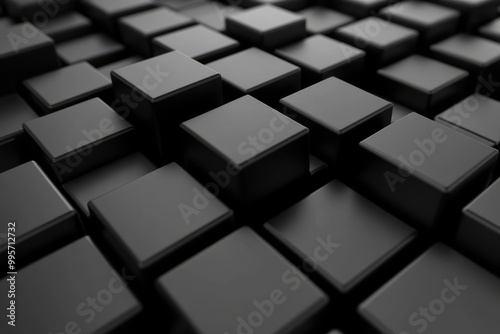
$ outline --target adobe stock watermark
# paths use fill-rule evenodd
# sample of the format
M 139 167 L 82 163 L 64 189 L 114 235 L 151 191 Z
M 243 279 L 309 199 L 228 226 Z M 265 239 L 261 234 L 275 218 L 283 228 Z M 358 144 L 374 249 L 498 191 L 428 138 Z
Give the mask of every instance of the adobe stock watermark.
M 407 156 L 399 155 L 398 158 L 399 164 L 397 173 L 393 173 L 392 171 L 384 171 L 384 177 L 390 190 L 394 193 L 396 190 L 396 185 L 400 183 L 404 183 L 408 177 L 410 177 L 415 172 L 415 168 L 423 165 L 438 149 L 439 145 L 444 143 L 448 140 L 448 136 L 443 128 L 437 127 L 432 130 L 428 138 L 421 139 L 417 138 L 414 140 L 415 148 Z
M 81 133 L 85 139 L 81 140 L 80 142 L 76 143 L 75 148 L 68 144 L 65 148 L 67 152 L 76 152 L 69 155 L 61 162 L 57 162 L 54 166 L 56 175 L 61 182 L 64 174 L 69 174 L 82 163 L 85 157 L 90 155 L 95 147 L 105 136 L 113 133 L 116 128 L 115 124 L 108 118 L 104 118 L 99 121 L 98 127 L 90 130 L 84 129 Z M 145 91 L 150 91 L 156 89 L 171 73 L 162 71 L 158 63 L 154 69 L 149 65 L 145 67 L 146 74 L 143 79 L 141 88 Z M 111 106 L 120 117 L 125 118 L 129 116 L 130 111 L 129 107 L 137 108 L 138 104 L 144 97 L 138 94 L 134 94 L 135 88 L 132 92 L 133 99 L 128 99 L 129 95 L 122 94 L 122 97 L 125 97 L 128 104 L 123 106 L 127 110 L 121 113 L 117 110 L 113 108 L 113 103 Z
M 120 277 L 115 271 L 110 271 L 113 276 L 103 288 L 95 293 L 95 295 L 89 296 L 75 307 L 75 312 L 78 317 L 80 317 L 80 321 L 72 320 L 67 322 L 61 331 L 51 332 L 47 334 L 79 334 L 86 331 L 84 330 L 84 326 L 91 323 L 113 302 L 114 298 L 125 290 L 127 285 L 133 280 L 135 279 L 135 276 L 127 275 L 123 267 Z
M 179 211 L 185 223 L 189 225 L 193 216 L 198 216 L 202 211 L 208 207 L 210 200 L 218 196 L 221 190 L 227 188 L 230 184 L 232 179 L 240 173 L 241 169 L 236 166 L 231 162 L 226 164 L 225 169 L 215 172 L 210 170 L 209 175 L 213 182 L 209 182 L 204 185 L 203 189 L 193 188 L 193 197 L 191 203 L 186 203 L 182 202 L 178 206 Z M 291 120 L 287 116 L 275 111 L 275 116 L 270 119 L 268 126 L 261 129 L 253 135 L 249 136 L 237 146 L 237 151 L 240 155 L 252 157 L 263 151 L 273 143 L 277 134 L 285 130 L 286 126 L 289 125 Z
M 305 279 L 305 275 L 296 267 L 292 267 L 281 274 L 281 281 L 285 288 L 277 288 L 270 291 L 269 298 L 261 300 L 256 299 L 252 301 L 253 311 L 243 316 L 238 316 L 235 320 L 236 331 L 231 333 L 242 334 L 253 334 L 266 323 L 266 320 L 272 317 L 277 309 L 286 302 L 292 293 L 298 290 Z M 313 251 L 312 256 L 305 258 L 302 262 L 302 266 L 308 274 L 316 270 L 318 263 L 326 261 L 341 245 L 331 241 L 331 236 L 329 235 L 324 239 L 320 237 L 316 239 L 318 244 Z M 230 334 L 230 332 L 225 331 L 224 334 Z
M 457 104 L 452 107 L 443 114 L 444 118 L 449 122 L 455 125 L 459 126 L 463 124 L 463 121 L 467 119 L 474 113 L 479 109 L 481 102 L 487 100 L 496 90 L 500 86 L 500 82 L 494 81 L 492 76 L 494 75 L 490 74 L 486 80 L 482 75 L 478 79 L 478 83 L 475 90 L 474 94 L 469 96 Z
M 398 334 L 423 333 L 445 312 L 447 308 L 457 300 L 461 296 L 463 292 L 467 290 L 469 286 L 459 284 L 457 276 L 452 281 L 445 279 L 443 281 L 443 287 L 438 298 L 431 300 L 426 306 L 421 306 L 414 312 L 409 315 L 408 320 L 408 324 L 412 327 L 412 331 L 402 331 Z
M 44 28 L 49 22 L 51 18 L 53 18 L 59 14 L 62 6 L 69 4 L 73 0 L 38 0 L 38 6 L 41 8 L 33 14 L 31 18 L 23 17 L 21 19 L 24 23 L 21 29 L 21 35 L 10 31 L 7 36 L 12 47 L 15 52 L 18 52 L 20 46 L 28 44 L 30 40 L 34 38 L 39 33 L 38 28 Z M 33 29 L 30 23 L 31 22 L 37 29 Z

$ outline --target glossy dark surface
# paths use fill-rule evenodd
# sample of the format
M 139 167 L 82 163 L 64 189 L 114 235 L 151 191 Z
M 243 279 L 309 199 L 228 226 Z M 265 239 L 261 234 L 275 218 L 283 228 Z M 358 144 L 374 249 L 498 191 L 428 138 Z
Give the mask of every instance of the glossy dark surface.
M 33 101 L 40 109 L 44 113 L 50 113 L 64 108 L 76 103 L 95 97 L 104 96 L 111 88 L 111 81 L 89 64 L 84 62 L 71 65 L 25 80 L 24 85 L 28 90 Z
M 484 333 L 496 332 L 498 325 L 498 319 L 497 315 L 500 310 L 500 305 L 497 300 L 500 296 L 500 280 L 488 272 L 455 251 L 442 244 L 438 244 L 425 253 L 363 303 L 359 308 L 361 315 L 373 326 L 379 330 L 389 334 L 397 334 L 426 328 L 425 332 L 431 334 L 454 333 L 467 333 L 471 332 Z
M 258 328 L 261 333 L 269 334 L 285 331 L 292 334 L 307 332 L 305 325 L 314 326 L 314 316 L 328 303 L 328 297 L 309 281 L 306 277 L 296 273 L 290 263 L 274 250 L 253 231 L 246 227 L 238 230 L 177 267 L 157 280 L 157 287 L 164 298 L 175 305 L 197 333 L 234 333 L 242 322 L 248 322 L 249 315 L 256 310 L 255 304 L 271 298 L 274 302 L 272 317 L 265 317 Z M 193 294 L 193 287 L 201 287 Z
M 52 38 L 56 43 L 72 39 L 92 32 L 93 29 L 91 20 L 85 16 L 75 12 L 70 12 L 63 15 L 56 16 L 50 19 L 47 24 L 39 27 L 39 29 Z
M 31 320 L 16 323 L 15 332 L 5 321 L 0 324 L 0 332 L 5 333 L 33 333 L 37 332 L 58 333 L 67 329 L 78 330 L 87 333 L 101 333 L 116 329 L 138 314 L 142 308 L 138 301 L 126 286 L 129 282 L 121 279 L 119 274 L 114 271 L 89 238 L 85 237 L 59 250 L 21 270 L 16 277 L 16 283 L 25 288 L 16 290 L 17 316 Z M 4 278 L 0 283 L 1 291 L 8 291 L 8 283 Z M 52 307 L 42 307 L 33 300 L 44 300 Z M 8 301 L 6 297 L 2 301 L 2 307 L 7 308 Z M 131 281 L 135 278 L 126 274 L 125 278 Z M 69 278 L 73 284 L 66 284 Z
M 144 270 L 151 267 L 161 261 L 173 255 L 185 252 L 187 248 L 192 247 L 199 249 L 199 239 L 210 235 L 210 231 L 216 230 L 231 222 L 232 212 L 223 204 L 212 196 L 207 197 L 205 189 L 180 167 L 176 164 L 172 163 L 131 182 L 92 201 L 89 205 L 92 214 L 104 227 L 111 235 L 111 242 L 115 243 L 122 257 L 128 257 L 134 269 Z
M 311 265 L 336 289 L 344 293 L 349 291 L 375 271 L 380 266 L 412 241 L 415 237 L 416 231 L 338 181 L 333 181 L 275 217 L 265 224 L 265 228 L 281 243 L 290 249 L 299 259 L 311 259 L 301 263 L 305 266 Z

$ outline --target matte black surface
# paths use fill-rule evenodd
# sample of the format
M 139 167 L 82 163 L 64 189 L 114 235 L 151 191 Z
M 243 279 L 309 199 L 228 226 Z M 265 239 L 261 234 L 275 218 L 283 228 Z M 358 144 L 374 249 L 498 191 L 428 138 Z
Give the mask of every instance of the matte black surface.
M 436 42 L 455 33 L 458 27 L 460 13 L 456 10 L 431 3 L 420 1 L 406 1 L 394 4 L 385 8 L 380 11 L 382 17 L 391 21 L 416 30 L 419 32 L 419 39 L 422 45 L 427 45 Z
M 29 321 L 16 321 L 16 327 L 9 326 L 6 321 L 0 322 L 0 332 L 5 333 L 59 333 L 66 330 L 75 331 L 79 330 L 83 333 L 105 333 L 115 329 L 137 316 L 143 307 L 127 287 L 128 281 L 123 280 L 113 269 L 87 236 L 59 250 L 19 271 L 16 277 L 16 283 L 20 288 L 16 290 L 16 308 L 18 319 L 29 319 Z M 8 291 L 8 282 L 3 278 L 0 284 L 1 291 Z M 7 309 L 8 298 L 2 298 L 2 308 Z M 45 301 L 49 306 L 42 307 L 36 301 Z M 126 275 L 124 279 L 133 280 L 133 276 Z M 69 279 L 72 284 L 67 284 Z
M 9 14 L 11 16 L 19 20 L 27 20 L 33 22 L 37 20 L 42 20 L 43 23 L 43 17 L 49 17 L 49 15 L 42 16 L 40 13 L 43 12 L 50 11 L 50 13 L 55 13 L 55 15 L 71 11 L 76 7 L 77 0 L 68 0 L 57 2 L 54 4 L 45 5 L 51 9 L 45 10 L 46 7 L 40 6 L 40 1 L 36 0 L 3 0 L 2 2 Z M 53 9 L 57 7 L 57 10 Z
M 500 179 L 491 185 L 482 193 L 463 209 L 462 218 L 455 241 L 458 247 L 464 250 L 476 260 L 483 264 L 490 270 L 497 274 L 500 274 L 500 260 L 497 256 L 500 250 L 500 208 L 499 204 L 500 192 Z
M 78 208 L 88 216 L 90 215 L 88 207 L 88 202 L 141 177 L 155 170 L 156 166 L 144 156 L 140 153 L 133 153 L 94 170 L 63 185 L 64 189 L 71 199 L 77 204 Z
M 281 98 L 298 90 L 301 85 L 300 68 L 257 48 L 248 49 L 207 64 L 207 66 L 221 74 L 224 84 L 224 101 L 228 102 L 244 95 L 249 94 L 258 99 L 270 105 L 277 105 L 277 101 Z
M 67 66 L 26 80 L 25 79 L 24 84 L 28 91 L 33 102 L 38 106 L 40 111 L 46 114 L 68 107 L 72 105 L 94 97 L 107 97 L 111 88 L 111 82 L 91 65 L 85 62 Z
M 305 37 L 306 33 L 306 23 L 305 18 L 292 12 L 273 6 L 266 5 L 248 9 L 231 15 L 226 17 L 226 28 L 229 35 L 247 42 L 255 46 L 267 49 L 271 49 L 276 48 Z
M 81 5 L 84 12 L 93 20 L 109 33 L 116 35 L 118 34 L 117 20 L 121 17 L 139 12 L 156 7 L 155 3 L 149 0 L 82 0 Z
M 124 107 L 123 112 L 127 114 L 147 140 L 146 146 L 155 156 L 167 161 L 175 150 L 176 146 L 171 144 L 175 141 L 175 136 L 180 123 L 218 106 L 222 104 L 222 82 L 220 74 L 177 51 L 169 53 L 145 60 L 111 72 L 116 98 L 128 97 L 130 103 Z
M 256 328 L 247 323 L 258 324 L 258 331 L 263 334 L 286 332 L 291 334 L 315 332 L 312 328 L 315 324 L 314 318 L 327 304 L 329 298 L 304 276 L 295 271 L 294 267 L 249 228 L 243 227 L 159 278 L 157 282 L 158 289 L 164 298 L 176 307 L 191 326 L 194 333 L 237 333 L 237 328 Z M 264 303 L 268 309 L 273 306 L 272 316 L 264 317 L 255 304 Z M 254 313 L 259 313 L 260 317 L 255 316 L 255 320 L 248 320 Z
M 134 128 L 130 123 L 119 116 L 108 106 L 99 99 L 95 98 L 25 123 L 24 128 L 40 151 L 45 161 L 52 170 L 59 181 L 66 181 L 115 159 L 133 150 Z
M 111 72 L 114 70 L 120 69 L 120 68 L 137 63 L 143 60 L 143 58 L 138 56 L 132 56 L 103 66 L 98 68 L 99 71 L 104 75 L 111 80 Z
M 43 33 L 30 23 L 20 23 L 8 27 L 0 31 L 0 67 L 2 70 L 2 82 L 0 82 L 0 95 L 12 92 L 13 88 L 13 84 L 17 84 L 26 78 L 48 71 L 58 68 L 60 64 L 55 51 L 53 40 Z
M 334 30 L 341 26 L 354 21 L 354 18 L 350 16 L 340 12 L 336 11 L 320 6 L 314 6 L 302 10 L 298 12 L 298 14 L 304 16 L 306 20 L 306 29 L 309 34 L 323 34 L 327 35 L 333 33 Z
M 183 160 L 188 170 L 207 182 L 216 182 L 218 191 L 225 200 L 238 207 L 248 206 L 257 202 L 306 175 L 308 171 L 309 158 L 308 151 L 308 129 L 252 97 L 248 95 L 185 122 L 181 126 L 186 136 Z
M 496 17 L 497 15 L 498 4 L 493 0 L 436 0 L 435 3 L 458 10 L 461 14 L 460 26 L 462 27 L 462 30 L 472 30 L 482 24 Z
M 438 244 L 422 255 L 397 276 L 385 285 L 363 303 L 359 308 L 361 315 L 376 329 L 388 334 L 396 334 L 421 331 L 425 328 L 425 333 L 433 334 L 454 333 L 458 334 L 479 333 L 493 333 L 498 330 L 498 315 L 500 308 L 498 301 L 500 297 L 500 279 L 488 272 L 455 251 L 442 244 Z
M 365 64 L 365 52 L 346 44 L 322 35 L 315 35 L 305 39 L 276 50 L 277 55 L 298 66 L 302 69 L 304 85 L 322 80 L 332 76 L 343 79 L 351 79 L 356 77 L 361 74 Z
M 226 25 L 225 20 L 227 16 L 240 11 L 240 8 L 236 6 L 227 6 L 217 2 L 208 2 L 201 4 L 183 9 L 182 8 L 182 13 L 192 18 L 199 23 L 218 31 L 222 32 L 226 32 Z M 183 2 L 185 0 L 180 0 Z
M 20 96 L 16 94 L 12 94 L 0 97 L 0 146 L 23 134 L 23 130 L 22 126 L 24 122 L 37 118 L 38 116 Z
M 300 202 L 278 215 L 265 224 L 265 228 L 281 243 L 291 250 L 301 261 L 302 269 L 306 272 L 317 271 L 332 286 L 339 291 L 345 293 L 353 289 L 414 239 L 416 235 L 416 231 L 338 181 L 332 181 Z
M 340 40 L 359 48 L 364 49 L 367 53 L 367 59 L 372 67 L 377 68 L 386 65 L 412 53 L 414 50 L 417 42 L 418 34 L 416 30 L 410 29 L 397 24 L 374 17 L 370 17 L 344 26 L 336 30 L 335 37 Z
M 460 132 L 497 149 L 500 149 L 500 129 L 497 124 L 500 124 L 500 102 L 482 95 L 476 94 L 468 97 L 440 114 L 436 116 L 436 121 L 440 122 Z
M 456 101 L 464 94 L 469 74 L 465 71 L 420 55 L 413 55 L 377 71 L 378 77 L 378 85 L 382 94 L 393 101 L 400 103 L 420 113 L 428 115 L 449 105 Z
M 39 28 L 42 31 L 49 36 L 56 42 L 61 42 L 81 36 L 92 32 L 93 28 L 91 20 L 85 16 L 80 14 L 77 12 L 70 12 L 66 14 L 53 17 L 44 25 Z
M 361 18 L 371 15 L 375 15 L 379 9 L 385 6 L 389 2 L 382 0 L 328 0 L 327 2 L 331 7 L 339 10 L 340 11 L 356 17 Z
M 482 36 L 494 41 L 499 42 L 500 42 L 500 18 L 497 18 L 479 28 L 478 32 Z
M 388 126 L 361 142 L 360 145 L 366 154 L 366 158 L 360 178 L 364 186 L 379 200 L 384 202 L 395 212 L 405 217 L 405 221 L 421 228 L 433 229 L 442 228 L 452 222 L 458 210 L 487 186 L 498 156 L 498 151 L 415 113 L 411 113 Z
M 457 34 L 441 42 L 431 45 L 430 50 L 433 57 L 451 65 L 464 69 L 470 72 L 470 87 L 469 92 L 490 93 L 491 89 L 486 83 L 491 79 L 491 75 L 497 79 L 500 66 L 500 43 L 495 42 L 484 38 L 466 34 Z
M 126 50 L 123 44 L 117 42 L 106 35 L 99 33 L 88 35 L 70 40 L 59 44 L 56 46 L 57 54 L 64 64 L 73 64 L 81 62 L 87 62 L 94 66 L 101 66 L 124 57 L 126 54 Z
M 174 31 L 193 24 L 193 19 L 173 11 L 167 8 L 155 8 L 123 17 L 119 21 L 119 27 L 121 39 L 130 47 L 143 56 L 152 56 L 151 42 L 152 38 Z
M 2 257 L 1 262 L 3 267 L 7 269 L 7 232 L 13 232 L 9 237 L 14 237 L 10 241 L 15 250 L 15 268 L 21 268 L 28 261 L 44 255 L 48 252 L 73 240 L 82 233 L 79 220 L 76 212 L 51 182 L 40 168 L 33 160 L 24 164 L 0 174 L 0 201 L 1 205 L 0 218 L 3 223 L 2 237 L 0 237 L 0 253 Z M 8 227 L 15 227 L 9 231 Z M 9 225 L 9 221 L 15 223 Z M 14 246 L 11 241 L 15 241 Z
M 197 61 L 205 63 L 228 55 L 236 51 L 239 47 L 239 42 L 218 32 L 197 24 L 196 26 L 190 27 L 174 32 L 157 37 L 153 41 L 153 49 L 155 55 L 176 50 L 181 52 Z
M 358 142 L 388 125 L 390 121 L 392 107 L 391 103 L 368 93 L 339 79 L 332 77 L 284 98 L 280 101 L 284 106 L 284 114 L 293 115 L 294 119 L 310 129 L 311 133 L 311 149 L 317 156 L 337 169 L 341 163 L 344 167 L 355 158 Z
M 93 216 L 98 220 L 110 235 L 109 242 L 113 243 L 125 263 L 129 263 L 135 271 L 142 271 L 150 269 L 156 265 L 173 263 L 173 256 L 177 256 L 177 260 L 184 258 L 194 250 L 199 251 L 202 247 L 201 239 L 211 238 L 211 233 L 229 225 L 232 219 L 232 212 L 223 204 L 215 198 L 179 166 L 175 163 L 171 163 L 90 202 L 89 207 Z

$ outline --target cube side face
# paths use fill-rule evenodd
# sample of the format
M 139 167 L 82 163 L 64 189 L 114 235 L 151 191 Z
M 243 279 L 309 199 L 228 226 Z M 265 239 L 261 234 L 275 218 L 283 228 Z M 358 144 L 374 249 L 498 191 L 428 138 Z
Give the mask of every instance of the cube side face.
M 279 29 L 275 31 L 270 32 L 263 35 L 262 44 L 261 46 L 266 49 L 273 49 L 299 40 L 307 36 L 306 25 L 305 19 L 286 26 L 286 29 Z
M 424 182 L 413 174 L 409 173 L 405 167 L 400 168 L 382 159 L 378 156 L 362 147 L 363 164 L 361 169 L 356 177 L 363 187 L 383 204 L 394 209 L 398 216 L 404 217 L 406 222 L 417 228 L 427 230 L 432 230 L 437 228 L 439 209 L 444 200 L 443 194 L 430 185 Z M 370 165 L 368 169 L 362 167 Z
M 301 71 L 299 70 L 288 75 L 262 87 L 249 92 L 250 95 L 274 108 L 278 109 L 280 106 L 279 100 L 283 98 L 296 92 L 301 89 Z M 242 96 L 244 93 L 242 91 Z
M 118 20 L 118 29 L 120 32 L 120 38 L 124 44 L 133 49 L 137 52 L 143 56 L 149 56 L 151 53 L 149 42 L 150 42 L 150 36 L 145 36 L 141 35 L 140 31 L 132 27 L 124 21 Z
M 241 177 L 241 181 L 242 191 L 246 196 L 235 205 L 245 207 L 251 204 L 260 203 L 269 198 L 266 194 L 275 194 L 292 186 L 309 175 L 309 131 L 301 133 L 298 137 L 292 139 L 283 146 L 271 154 L 267 154 L 250 163 L 249 165 L 242 168 Z M 240 193 L 229 193 L 228 200 L 234 201 Z
M 424 115 L 428 114 L 428 109 L 430 102 L 430 95 L 422 91 L 402 83 L 396 82 L 392 79 L 379 74 L 378 73 L 378 77 L 380 81 L 380 88 L 384 87 L 383 88 L 385 94 L 395 102 L 400 103 L 406 106 L 419 113 Z
M 492 269 L 495 273 L 500 273 L 500 259 L 498 255 L 500 251 L 500 241 L 499 234 L 492 232 L 491 228 L 478 221 L 480 219 L 466 209 L 462 213 L 462 218 L 459 225 L 457 234 L 455 238 L 455 242 L 460 249 L 469 254 L 477 261 Z

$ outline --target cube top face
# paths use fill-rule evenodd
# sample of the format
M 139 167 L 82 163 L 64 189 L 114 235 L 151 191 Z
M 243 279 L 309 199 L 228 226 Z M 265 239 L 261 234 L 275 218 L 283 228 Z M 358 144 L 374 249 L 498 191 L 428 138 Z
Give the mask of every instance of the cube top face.
M 271 292 L 278 293 L 281 298 L 286 297 L 286 302 L 277 304 L 273 315 L 265 320 L 259 330 L 263 333 L 282 333 L 286 324 L 306 318 L 326 305 L 328 298 L 306 278 L 299 278 L 292 270 L 292 265 L 249 228 L 243 227 L 226 237 L 162 276 L 157 281 L 159 289 L 172 299 L 189 319 L 195 329 L 201 333 L 237 333 L 238 317 L 245 318 L 255 310 L 254 301 L 269 300 Z M 201 289 L 196 289 L 196 294 L 191 293 L 194 287 L 205 287 Z
M 468 131 L 490 142 L 495 146 L 500 144 L 500 129 L 497 124 L 500 124 L 500 102 L 482 95 L 471 95 L 436 117 L 441 120 Z
M 119 79 L 132 89 L 137 89 L 147 98 L 152 101 L 161 99 L 183 91 L 193 85 L 221 77 L 218 73 L 183 54 L 177 51 L 173 51 L 168 53 L 139 62 L 116 70 L 111 73 L 113 80 Z
M 128 26 L 129 27 L 146 36 L 160 33 L 166 29 L 184 26 L 193 22 L 192 19 L 177 13 L 167 8 L 160 7 L 162 8 L 155 8 L 120 18 L 120 23 Z
M 111 55 L 125 52 L 125 47 L 106 35 L 101 33 L 94 33 L 66 41 L 61 43 L 56 46 L 56 50 L 59 57 L 61 59 L 67 64 L 72 64 L 83 61 L 87 61 L 90 63 L 97 58 L 101 56 Z
M 415 113 L 411 113 L 388 126 L 361 142 L 361 146 L 380 158 L 400 167 L 405 173 L 409 173 L 436 188 L 446 191 L 451 191 L 453 187 L 458 185 L 469 175 L 493 160 L 497 159 L 498 151 L 479 142 Z
M 369 17 L 355 22 L 339 28 L 337 32 L 350 38 L 355 38 L 355 41 L 361 45 L 371 45 L 378 48 L 385 48 L 391 45 L 399 43 L 409 39 L 416 39 L 418 35 L 417 31 L 374 17 Z M 378 27 L 379 33 L 374 35 L 373 31 L 374 27 Z
M 458 34 L 443 41 L 432 45 L 430 48 L 431 51 L 442 54 L 481 68 L 484 68 L 500 61 L 500 44 L 480 37 L 464 34 Z
M 157 45 L 173 50 L 177 50 L 194 59 L 204 57 L 219 51 L 232 48 L 236 48 L 239 44 L 237 41 L 218 32 L 200 25 L 190 27 L 155 38 L 154 41 Z
M 301 136 L 308 134 L 308 129 L 256 99 L 247 95 L 183 123 L 181 127 L 217 151 L 228 160 L 237 166 L 242 167 L 271 149 Z
M 366 119 L 374 116 L 392 107 L 391 103 L 336 78 L 332 77 L 306 88 L 281 100 L 282 104 L 296 112 L 314 119 L 325 127 L 339 134 L 345 133 L 357 124 Z
M 365 52 L 346 44 L 327 37 L 322 35 L 314 35 L 301 41 L 276 50 L 277 54 L 289 60 L 311 69 L 317 72 L 325 72 L 364 56 Z
M 306 18 L 306 27 L 309 32 L 314 34 L 327 33 L 336 28 L 342 25 L 352 22 L 354 18 L 348 15 L 324 7 L 318 6 L 314 6 L 303 10 L 298 13 Z
M 100 142 L 125 131 L 130 131 L 134 127 L 127 121 L 123 119 L 108 106 L 98 98 L 89 100 L 28 122 L 25 125 L 25 129 L 49 157 L 54 161 L 63 158 L 68 154 L 78 148 L 92 147 Z
M 302 17 L 294 13 L 272 5 L 264 5 L 249 9 L 242 12 L 230 15 L 225 19 L 233 21 L 257 32 L 263 34 L 294 24 L 298 23 L 306 20 Z
M 480 27 L 479 31 L 482 35 L 487 36 L 487 37 L 497 41 L 500 39 L 500 18 L 498 18 L 491 21 L 491 22 Z
M 57 108 L 82 95 L 91 92 L 99 92 L 111 88 L 111 82 L 103 75 L 88 63 L 84 62 L 71 65 L 28 79 L 24 81 L 24 85 L 48 108 Z
M 79 329 L 79 332 L 100 333 L 114 329 L 140 312 L 142 306 L 126 286 L 129 282 L 124 282 L 120 276 L 107 261 L 88 237 L 84 237 L 54 252 L 24 268 L 19 273 L 16 283 L 25 288 L 16 290 L 16 301 L 23 305 L 17 309 L 19 316 L 31 319 L 23 323 L 15 323 L 19 333 L 59 333 L 69 328 Z M 111 293 L 107 305 L 96 303 L 104 307 L 102 313 L 95 313 L 93 321 L 85 322 L 89 317 L 91 308 L 87 304 L 87 298 L 91 298 L 95 301 Z M 38 303 L 29 302 L 33 300 L 44 300 L 52 307 L 41 307 Z M 7 322 L 0 325 L 1 333 L 12 333 L 7 327 Z M 2 280 L 0 286 L 2 290 L 7 289 L 8 281 Z M 129 280 L 135 277 L 126 275 Z M 86 317 L 78 316 L 87 313 Z M 72 284 L 67 284 L 70 279 Z
M 250 93 L 265 84 L 300 71 L 298 67 L 276 57 L 257 48 L 251 48 L 235 54 L 207 64 L 207 66 L 213 69 L 221 74 L 224 81 L 228 82 L 237 87 L 242 91 L 246 93 Z
M 423 328 L 423 323 L 427 324 L 426 333 L 432 334 L 451 333 L 494 333 L 498 328 L 498 314 L 500 310 L 500 286 L 498 278 L 457 252 L 443 244 L 437 244 L 421 256 L 400 273 L 361 304 L 358 311 L 381 332 L 394 334 L 411 333 L 417 333 L 419 328 Z M 426 315 L 432 315 L 433 322 L 425 320 L 424 312 L 419 313 L 424 307 Z M 426 312 L 430 310 L 441 310 L 441 312 Z
M 403 19 L 413 23 L 416 25 L 424 27 L 429 27 L 453 19 L 458 18 L 460 14 L 458 11 L 445 7 L 431 3 L 420 1 L 413 1 L 409 2 L 403 2 L 394 4 L 380 11 L 386 15 L 393 15 L 401 19 Z
M 45 228 L 47 223 L 57 221 L 75 213 L 73 209 L 33 160 L 0 174 L 0 201 L 2 205 L 0 212 L 0 219 L 5 222 L 16 221 L 16 235 L 19 241 L 26 237 L 29 231 L 34 231 Z M 36 208 L 36 210 L 27 210 L 26 208 Z M 0 238 L 0 243 L 5 239 Z
M 164 254 L 176 247 L 180 246 L 191 239 L 203 229 L 207 229 L 233 214 L 230 210 L 216 198 L 207 198 L 205 189 L 185 171 L 175 163 L 171 163 L 96 199 L 91 202 L 90 206 L 99 219 L 123 243 L 140 268 L 144 268 L 152 264 Z M 206 207 L 197 215 L 191 215 L 188 220 L 180 208 L 183 204 L 193 208 L 193 202 L 199 198 L 200 202 L 205 198 Z
M 0 106 L 2 106 L 0 112 L 0 143 L 11 138 L 13 136 L 22 133 L 23 128 L 22 127 L 23 123 L 39 117 L 20 96 L 16 94 L 12 94 L 0 97 Z
M 498 179 L 468 205 L 463 209 L 464 213 L 470 215 L 474 217 L 474 219 L 487 224 L 500 231 L 500 207 L 499 203 L 500 193 L 500 179 Z
M 107 15 L 113 16 L 118 15 L 124 12 L 132 10 L 137 10 L 141 8 L 149 8 L 154 6 L 153 2 L 149 0 L 87 0 L 87 2 L 96 9 Z
M 53 40 L 30 23 L 26 22 L 25 23 L 21 23 L 5 28 L 0 35 L 0 60 L 7 57 L 23 52 L 28 52 L 32 49 L 48 46 L 53 44 Z
M 468 76 L 468 72 L 435 60 L 418 55 L 413 55 L 398 62 L 377 71 L 377 73 L 390 79 L 429 94 L 433 93 Z
M 391 255 L 395 251 L 415 237 L 416 231 L 393 216 L 338 181 L 332 181 L 306 198 L 270 220 L 266 225 L 266 229 L 281 240 L 285 245 L 293 245 L 293 249 L 302 258 L 314 257 L 314 251 L 318 245 L 318 238 L 325 241 L 334 243 L 337 247 L 331 255 L 319 263 L 320 273 L 332 281 L 338 290 L 346 292 L 358 283 L 360 278 L 366 277 L 376 264 Z M 333 225 L 332 217 L 336 217 Z

